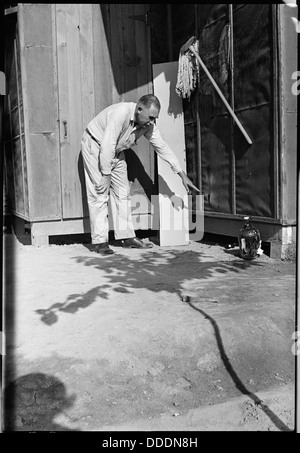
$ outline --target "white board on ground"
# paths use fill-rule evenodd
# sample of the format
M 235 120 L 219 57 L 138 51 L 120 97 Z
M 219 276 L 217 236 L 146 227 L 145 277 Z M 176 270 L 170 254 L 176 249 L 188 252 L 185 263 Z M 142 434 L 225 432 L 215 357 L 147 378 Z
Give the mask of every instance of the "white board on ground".
M 157 161 L 158 171 L 159 207 L 159 237 L 161 246 L 186 245 L 189 243 L 188 208 L 188 196 L 180 177 L 172 171 L 170 165 L 158 157 Z M 157 122 L 157 126 L 163 139 L 167 142 L 177 157 L 183 170 L 186 172 L 185 143 L 184 126 L 184 118 L 181 98 L 176 94 L 175 89 L 177 78 L 178 66 L 178 62 L 169 62 L 160 64 L 153 65 L 153 75 L 154 93 L 160 101 L 161 105 L 161 110 Z

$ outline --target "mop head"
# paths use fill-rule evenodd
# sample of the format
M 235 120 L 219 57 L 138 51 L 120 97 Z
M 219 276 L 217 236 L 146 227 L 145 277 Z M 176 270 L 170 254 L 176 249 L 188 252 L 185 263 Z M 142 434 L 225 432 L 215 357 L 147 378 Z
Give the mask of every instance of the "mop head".
M 195 89 L 197 85 L 199 78 L 199 64 L 193 53 L 188 49 L 186 50 L 184 45 L 180 51 L 178 66 L 177 83 L 175 89 L 176 93 L 181 97 L 190 99 L 192 93 Z M 198 53 L 199 44 L 198 40 L 194 40 L 194 41 L 191 45 L 194 50 Z

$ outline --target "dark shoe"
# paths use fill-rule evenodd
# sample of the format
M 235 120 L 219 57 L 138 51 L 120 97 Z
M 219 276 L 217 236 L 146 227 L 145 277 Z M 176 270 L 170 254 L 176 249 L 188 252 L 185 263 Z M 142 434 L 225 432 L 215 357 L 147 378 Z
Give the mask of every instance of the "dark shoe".
M 144 243 L 140 240 L 137 238 L 128 238 L 130 239 L 125 239 L 123 243 L 125 248 L 152 248 L 153 246 L 153 244 L 149 243 Z
M 103 243 L 101 243 L 96 245 L 95 250 L 95 252 L 101 254 L 101 255 L 105 255 L 114 254 L 114 252 L 109 246 L 107 242 Z

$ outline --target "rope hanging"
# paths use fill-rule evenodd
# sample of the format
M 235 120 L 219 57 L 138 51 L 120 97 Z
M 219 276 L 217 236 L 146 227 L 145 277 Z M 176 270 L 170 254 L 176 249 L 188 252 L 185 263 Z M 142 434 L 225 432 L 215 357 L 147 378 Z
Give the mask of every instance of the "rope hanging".
M 189 50 L 183 51 L 181 49 L 179 56 L 177 82 L 175 89 L 176 93 L 181 97 L 190 99 L 192 93 L 195 89 L 199 78 L 199 64 L 193 53 Z M 198 40 L 194 40 L 196 41 L 192 45 L 193 49 L 198 53 Z

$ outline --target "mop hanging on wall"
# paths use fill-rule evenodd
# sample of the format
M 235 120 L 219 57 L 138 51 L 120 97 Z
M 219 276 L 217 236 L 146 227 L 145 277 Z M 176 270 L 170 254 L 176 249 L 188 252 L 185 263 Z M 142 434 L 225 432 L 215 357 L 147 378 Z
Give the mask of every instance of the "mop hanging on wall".
M 177 94 L 183 98 L 188 98 L 190 101 L 191 94 L 196 89 L 197 83 L 199 79 L 199 75 L 200 71 L 198 62 L 193 53 L 185 46 L 183 46 L 180 51 L 179 55 L 179 59 L 177 79 L 177 83 L 175 89 Z M 196 52 L 198 53 L 198 41 L 191 38 L 193 41 L 191 44 Z
M 196 88 L 197 82 L 199 79 L 199 63 L 210 80 L 226 107 L 232 117 L 247 141 L 250 146 L 252 141 L 237 117 L 220 89 L 205 65 L 199 55 L 198 50 L 199 45 L 197 39 L 193 36 L 180 48 L 177 81 L 175 89 L 177 94 L 182 97 L 190 98 L 192 91 Z

